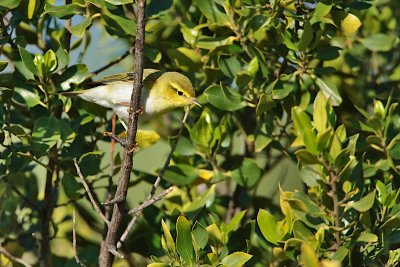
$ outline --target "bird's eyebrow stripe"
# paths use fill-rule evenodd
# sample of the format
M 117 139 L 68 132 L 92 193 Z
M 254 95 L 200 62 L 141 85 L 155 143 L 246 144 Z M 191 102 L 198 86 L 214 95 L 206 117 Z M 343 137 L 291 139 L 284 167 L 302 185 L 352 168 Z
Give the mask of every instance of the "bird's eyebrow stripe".
M 183 96 L 188 97 L 188 95 L 186 91 L 180 87 L 177 83 L 173 82 L 169 82 L 172 87 L 178 91 L 181 91 L 183 94 Z

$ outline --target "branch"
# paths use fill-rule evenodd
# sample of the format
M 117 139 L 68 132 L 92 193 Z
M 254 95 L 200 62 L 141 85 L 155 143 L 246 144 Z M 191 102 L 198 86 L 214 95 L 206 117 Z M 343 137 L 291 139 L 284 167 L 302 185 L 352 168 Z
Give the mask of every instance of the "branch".
M 78 264 L 83 267 L 86 267 L 86 265 L 82 262 L 78 256 L 77 252 L 76 243 L 76 220 L 75 209 L 73 212 L 73 244 L 74 256 L 77 264 Z
M 17 257 L 8 252 L 0 243 L 0 254 L 2 254 L 10 260 L 17 263 L 21 264 L 26 267 L 33 267 L 33 266 L 29 264 L 20 258 Z
M 89 197 L 90 201 L 98 214 L 99 214 L 103 221 L 109 226 L 110 222 L 104 215 L 101 210 L 99 206 L 94 199 L 94 198 L 89 187 L 82 174 L 79 166 L 77 162 L 76 158 L 74 158 L 73 161 L 79 177 Z
M 143 85 L 144 42 L 145 36 L 145 14 L 146 0 L 137 0 L 137 23 L 135 47 L 135 64 L 133 76 L 133 87 L 130 102 L 126 144 L 124 148 L 124 158 L 121 173 L 116 192 L 114 197 L 114 201 L 119 200 L 114 205 L 111 221 L 109 225 L 104 247 L 100 250 L 99 265 L 102 267 L 111 267 L 115 256 L 119 256 L 116 250 L 116 244 L 119 238 L 118 233 L 124 214 L 124 208 L 133 162 L 133 153 L 135 149 L 137 126 L 139 113 L 137 112 L 140 108 L 140 98 Z
M 65 21 L 65 26 L 64 43 L 64 47 L 69 53 L 70 49 L 70 45 L 71 35 L 70 29 L 71 25 L 71 18 Z M 72 0 L 65 0 L 65 5 L 67 5 L 72 3 Z
M 120 62 L 128 56 L 130 55 L 131 51 L 129 50 L 122 55 L 115 59 L 111 61 L 107 64 L 92 72 L 95 76 L 96 75 L 107 69 Z
M 128 213 L 130 215 L 137 214 L 135 213 L 140 213 L 147 207 L 160 200 L 173 190 L 173 186 L 170 187 L 163 191 L 159 194 L 149 199 L 145 200 L 142 204 L 135 208 L 130 210 Z
M 150 194 L 147 197 L 144 202 L 145 203 L 151 199 L 152 199 L 159 184 L 166 170 L 167 169 L 172 158 L 172 156 L 176 148 L 180 137 L 183 131 L 184 125 L 186 122 L 189 112 L 189 107 L 188 107 L 185 112 L 184 116 L 182 120 L 182 123 L 177 135 L 177 138 L 175 142 L 171 148 L 171 150 L 165 162 L 163 167 L 160 171 L 158 176 L 152 187 Z M 117 244 L 117 248 L 120 248 L 134 225 L 136 221 L 142 210 L 141 211 L 133 213 L 133 216 L 130 222 L 124 232 L 121 236 L 120 239 Z

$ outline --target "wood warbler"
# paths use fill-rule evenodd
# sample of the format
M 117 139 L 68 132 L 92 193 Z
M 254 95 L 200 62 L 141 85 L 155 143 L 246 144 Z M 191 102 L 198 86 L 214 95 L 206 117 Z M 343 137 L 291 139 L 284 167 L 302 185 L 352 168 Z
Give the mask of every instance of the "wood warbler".
M 192 104 L 201 105 L 197 102 L 191 81 L 185 76 L 177 72 L 164 72 L 153 69 L 145 69 L 143 73 L 143 87 L 141 97 L 141 105 L 144 115 L 158 115 L 166 113 L 176 108 L 188 106 Z M 69 97 L 77 96 L 87 101 L 92 102 L 105 107 L 113 109 L 120 119 L 127 121 L 129 116 L 128 110 L 130 102 L 133 85 L 133 73 L 123 73 L 106 77 L 100 80 L 88 84 L 85 90 L 70 92 L 64 92 L 60 94 Z M 127 126 L 121 121 L 125 128 Z

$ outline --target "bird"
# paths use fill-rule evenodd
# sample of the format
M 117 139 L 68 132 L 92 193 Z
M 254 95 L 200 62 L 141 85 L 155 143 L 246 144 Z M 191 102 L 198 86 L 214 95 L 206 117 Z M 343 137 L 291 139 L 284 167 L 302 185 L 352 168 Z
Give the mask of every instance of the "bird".
M 154 69 L 143 69 L 143 86 L 140 105 L 143 113 L 146 117 L 151 117 L 167 113 L 176 108 L 188 106 L 193 104 L 201 106 L 195 97 L 195 93 L 191 81 L 184 75 L 180 73 L 171 71 L 165 72 Z M 130 103 L 134 76 L 133 72 L 129 72 L 112 75 L 90 83 L 86 85 L 86 89 L 77 91 L 67 92 L 62 92 L 61 95 L 67 97 L 78 97 L 86 101 L 94 103 L 107 108 L 111 108 L 118 116 L 125 129 L 127 128 L 124 122 L 128 120 Z

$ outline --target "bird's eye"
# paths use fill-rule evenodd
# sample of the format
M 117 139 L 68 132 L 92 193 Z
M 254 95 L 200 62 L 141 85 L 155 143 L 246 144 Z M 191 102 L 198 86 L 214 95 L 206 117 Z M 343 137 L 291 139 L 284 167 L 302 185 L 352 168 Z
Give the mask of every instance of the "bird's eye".
M 183 92 L 179 90 L 178 89 L 177 94 L 180 96 L 184 95 L 183 94 Z

